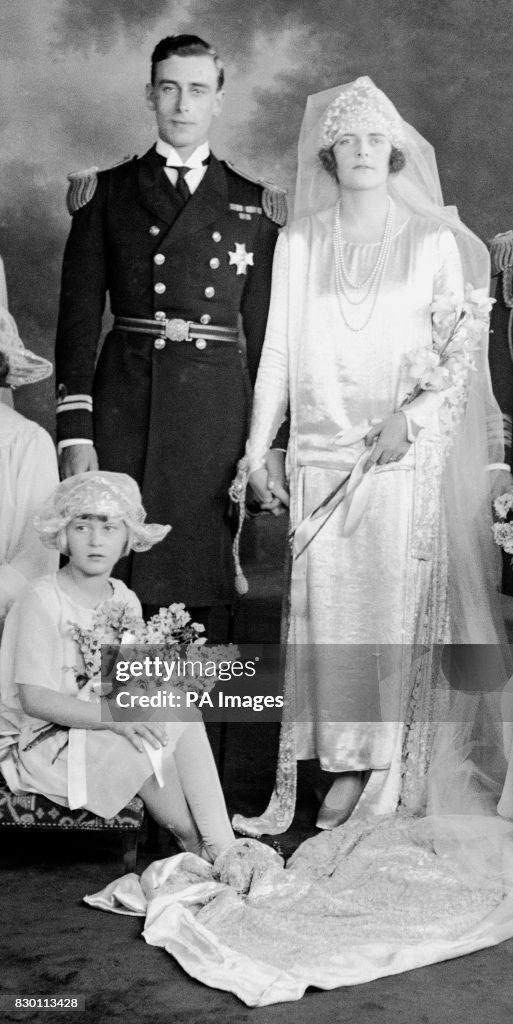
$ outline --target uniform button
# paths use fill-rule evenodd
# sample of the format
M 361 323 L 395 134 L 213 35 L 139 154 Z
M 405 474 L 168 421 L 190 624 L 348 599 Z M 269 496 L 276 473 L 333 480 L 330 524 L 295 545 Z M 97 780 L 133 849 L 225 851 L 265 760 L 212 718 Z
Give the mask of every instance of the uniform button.
M 161 265 L 165 262 L 166 256 L 160 253 L 159 253 L 154 256 L 154 263 L 157 265 Z
M 200 322 L 202 325 L 206 325 L 210 324 L 212 319 L 211 315 L 207 314 L 203 314 L 200 318 Z
M 207 343 L 206 339 L 202 338 L 198 338 L 195 342 L 195 347 L 199 350 L 203 350 L 207 347 Z
M 218 231 L 214 231 L 212 235 L 212 238 L 214 242 L 218 243 L 221 241 L 222 237 L 221 233 Z
M 206 298 L 210 299 L 214 297 L 215 293 L 215 288 L 212 286 L 207 286 L 204 293 Z
M 154 342 L 154 348 L 159 351 L 164 349 L 166 345 L 166 340 L 163 338 L 157 338 Z
M 160 229 L 157 225 L 152 225 L 149 230 L 150 235 L 155 236 L 156 236 L 160 233 Z
M 210 259 L 209 264 L 210 268 L 214 269 L 218 269 L 220 265 L 220 259 L 216 257 L 212 257 L 214 258 Z
M 166 313 L 163 311 L 159 310 L 154 313 L 154 319 L 160 321 L 164 321 L 166 318 Z
M 158 294 L 163 294 L 166 290 L 166 285 L 161 282 L 157 282 L 154 287 L 154 291 Z

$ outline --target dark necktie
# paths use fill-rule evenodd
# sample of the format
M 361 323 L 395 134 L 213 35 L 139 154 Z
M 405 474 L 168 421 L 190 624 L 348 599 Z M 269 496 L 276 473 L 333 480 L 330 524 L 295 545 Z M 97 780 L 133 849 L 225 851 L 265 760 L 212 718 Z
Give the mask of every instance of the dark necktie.
M 190 169 L 188 166 L 182 165 L 177 167 L 173 167 L 170 165 L 166 165 L 176 171 L 178 175 L 176 185 L 174 186 L 179 196 L 185 205 L 188 201 L 191 194 L 185 178 L 185 176 Z

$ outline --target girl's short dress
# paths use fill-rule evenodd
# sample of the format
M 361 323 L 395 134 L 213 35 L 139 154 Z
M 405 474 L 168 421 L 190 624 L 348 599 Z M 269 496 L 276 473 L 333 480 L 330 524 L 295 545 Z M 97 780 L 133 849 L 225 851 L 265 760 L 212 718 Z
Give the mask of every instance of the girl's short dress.
M 105 818 L 112 818 L 139 792 L 145 781 L 154 775 L 161 785 L 164 759 L 171 756 L 189 721 L 167 721 L 168 745 L 157 751 L 144 741 L 144 751 L 138 752 L 126 738 L 109 730 L 60 729 L 34 745 L 30 746 L 47 723 L 27 715 L 21 707 L 18 686 L 24 684 L 39 686 L 83 699 L 97 699 L 88 684 L 79 687 L 80 675 L 83 671 L 83 659 L 77 644 L 70 634 L 70 623 L 89 630 L 99 610 L 83 606 L 62 590 L 57 572 L 38 580 L 13 608 L 7 618 L 0 654 L 1 707 L 0 724 L 0 759 L 3 747 L 8 752 L 0 761 L 0 769 L 11 790 L 16 793 L 37 792 L 63 806 L 74 808 L 83 807 Z M 111 605 L 125 605 L 132 614 L 141 615 L 139 600 L 120 580 L 111 579 L 112 595 L 101 607 L 106 613 Z

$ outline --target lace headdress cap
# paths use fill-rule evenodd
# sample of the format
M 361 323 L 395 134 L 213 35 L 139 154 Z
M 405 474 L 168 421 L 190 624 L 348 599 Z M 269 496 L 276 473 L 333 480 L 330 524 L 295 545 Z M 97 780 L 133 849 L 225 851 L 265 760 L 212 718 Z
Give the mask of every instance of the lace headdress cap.
M 344 86 L 328 108 L 322 128 L 321 143 L 322 148 L 330 148 L 343 135 L 357 131 L 378 132 L 386 136 L 395 147 L 404 149 L 405 139 L 402 119 L 394 106 L 384 93 L 376 87 L 369 77 L 363 76 Z
M 37 382 L 46 378 L 52 373 L 52 364 L 44 358 L 37 355 L 26 348 L 19 336 L 15 320 L 4 307 L 0 305 L 0 351 L 6 356 L 9 366 L 6 382 L 9 387 L 15 388 L 19 386 Z
M 163 539 L 171 529 L 169 525 L 149 524 L 145 522 L 146 514 L 142 505 L 139 487 L 131 477 L 125 474 L 106 471 L 79 473 L 62 481 L 44 507 L 33 522 L 43 544 L 50 548 L 59 548 L 59 534 L 76 516 L 87 515 L 106 516 L 122 519 L 128 529 L 128 538 L 131 549 L 138 552 L 148 550 Z

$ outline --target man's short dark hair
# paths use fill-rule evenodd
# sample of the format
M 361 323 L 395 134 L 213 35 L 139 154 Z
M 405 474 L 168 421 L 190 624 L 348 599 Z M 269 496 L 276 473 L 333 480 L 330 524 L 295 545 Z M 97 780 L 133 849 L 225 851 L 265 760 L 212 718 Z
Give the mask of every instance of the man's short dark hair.
M 181 34 L 166 37 L 157 44 L 151 56 L 151 84 L 155 85 L 156 71 L 156 64 L 173 56 L 187 57 L 192 56 L 206 56 L 212 59 L 217 70 L 217 91 L 222 90 L 224 83 L 224 68 L 223 64 L 214 48 L 198 36 L 185 34 Z

